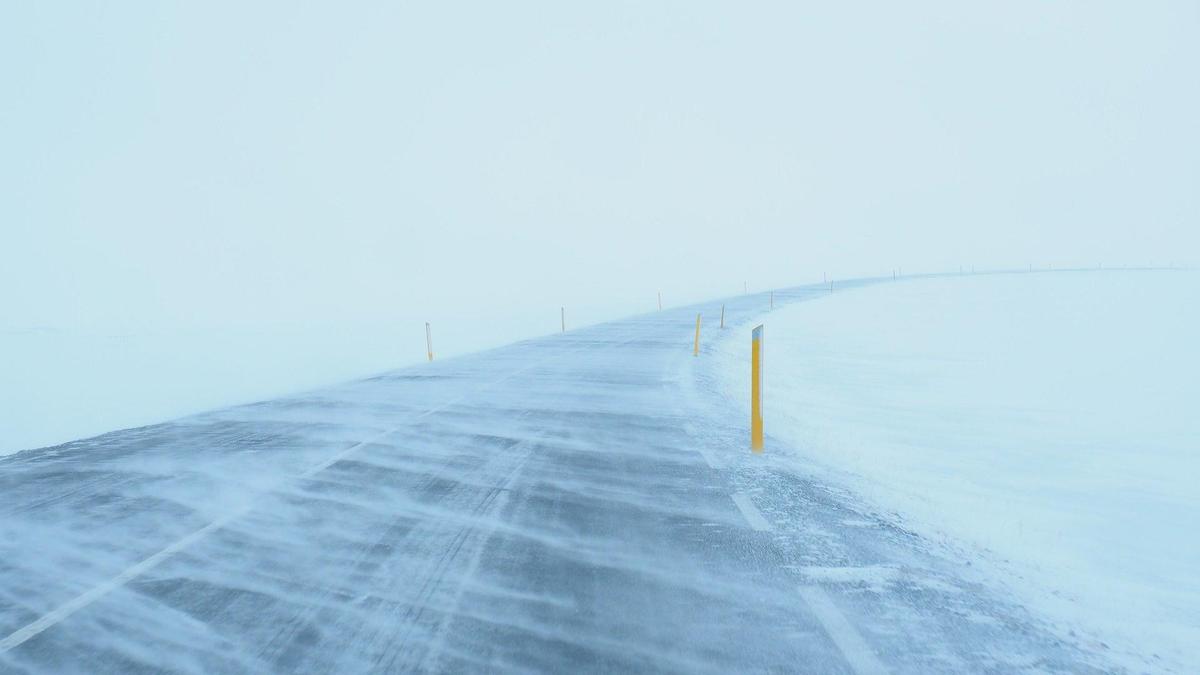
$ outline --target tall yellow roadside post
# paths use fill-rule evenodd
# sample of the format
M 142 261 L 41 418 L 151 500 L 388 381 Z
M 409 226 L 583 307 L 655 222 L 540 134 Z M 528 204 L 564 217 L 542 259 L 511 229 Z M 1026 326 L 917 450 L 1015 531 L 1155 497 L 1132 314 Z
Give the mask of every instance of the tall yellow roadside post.
M 431 361 L 433 360 L 433 355 L 431 335 L 431 330 L 430 323 L 426 322 L 427 351 L 428 360 Z
M 752 330 L 751 400 L 751 448 L 753 452 L 760 454 L 763 450 L 763 418 L 762 414 L 763 380 L 762 362 L 763 358 L 763 326 L 759 325 Z
M 699 344 L 701 324 L 701 314 L 698 313 L 696 321 L 695 335 L 694 346 L 694 356 L 698 357 L 699 349 Z

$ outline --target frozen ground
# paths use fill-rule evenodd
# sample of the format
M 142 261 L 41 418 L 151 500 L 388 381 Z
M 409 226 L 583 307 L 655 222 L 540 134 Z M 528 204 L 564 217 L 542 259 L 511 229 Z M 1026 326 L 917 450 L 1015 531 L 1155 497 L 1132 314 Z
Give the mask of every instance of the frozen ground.
M 719 390 L 721 343 L 748 339 L 748 321 L 768 303 L 763 293 L 727 300 L 728 330 L 715 329 L 720 303 L 660 312 L 386 373 L 363 381 L 0 458 L 0 673 L 545 671 L 918 673 L 978 671 L 1087 673 L 1112 668 L 1099 648 L 1057 635 L 1006 592 L 980 584 L 965 564 L 859 505 L 847 491 L 792 464 L 776 437 L 765 458 L 748 453 L 745 414 Z M 707 316 L 701 356 L 690 354 L 696 311 Z M 777 294 L 777 302 L 822 297 L 821 289 L 803 288 Z
M 1168 270 L 1015 274 L 909 280 L 844 291 L 758 317 L 766 324 L 766 421 L 768 452 L 847 488 L 905 528 L 959 550 L 978 569 L 1068 635 L 1134 670 L 1200 672 L 1200 377 L 1200 274 Z M 724 381 L 742 409 L 746 407 L 748 343 L 743 340 L 723 344 Z

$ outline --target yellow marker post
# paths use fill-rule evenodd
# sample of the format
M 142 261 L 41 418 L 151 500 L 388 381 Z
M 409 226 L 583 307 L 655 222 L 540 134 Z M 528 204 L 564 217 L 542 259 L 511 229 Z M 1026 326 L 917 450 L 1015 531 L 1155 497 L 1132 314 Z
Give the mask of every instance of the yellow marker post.
M 763 357 L 763 326 L 759 325 L 753 329 L 752 335 L 751 396 L 751 448 L 753 452 L 760 454 L 763 450 L 763 417 L 762 413 L 763 383 L 762 361 Z
M 723 304 L 721 308 L 720 323 L 720 328 L 724 330 L 724 327 L 725 305 Z
M 699 344 L 701 324 L 701 314 L 698 313 L 696 321 L 695 335 L 694 344 L 694 356 L 698 356 L 699 352 Z
M 427 351 L 428 360 L 431 361 L 433 360 L 433 355 L 430 323 L 426 322 Z

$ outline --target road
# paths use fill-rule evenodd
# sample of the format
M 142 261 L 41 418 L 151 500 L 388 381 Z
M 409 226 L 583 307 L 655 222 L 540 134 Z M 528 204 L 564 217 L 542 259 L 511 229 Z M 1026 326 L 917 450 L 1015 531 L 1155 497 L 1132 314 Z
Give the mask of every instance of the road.
M 1062 641 L 998 590 L 974 580 L 970 569 L 880 515 L 864 511 L 847 493 L 774 460 L 768 419 L 768 453 L 754 457 L 747 450 L 747 420 L 718 390 L 710 350 L 714 340 L 749 339 L 749 320 L 767 309 L 767 294 L 752 294 L 547 336 L 470 356 L 423 364 L 345 385 L 0 458 L 0 673 L 121 673 L 592 672 L 1092 672 L 1105 669 L 1090 652 Z M 830 292 L 821 286 L 775 291 L 776 306 Z M 706 314 L 702 354 L 691 356 L 696 311 Z M 729 329 L 714 328 L 722 301 Z

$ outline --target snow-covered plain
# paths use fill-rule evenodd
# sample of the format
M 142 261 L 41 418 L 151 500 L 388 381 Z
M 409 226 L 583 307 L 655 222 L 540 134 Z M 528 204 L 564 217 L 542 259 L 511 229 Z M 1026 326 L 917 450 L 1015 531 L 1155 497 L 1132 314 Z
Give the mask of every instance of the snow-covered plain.
M 765 413 L 768 453 L 786 453 L 785 461 L 843 484 L 905 526 L 957 551 L 992 582 L 1006 587 L 1060 630 L 1135 670 L 1200 672 L 1200 417 L 1195 412 L 1200 399 L 1200 275 L 1184 271 L 1098 271 L 967 276 L 907 280 L 841 292 L 766 314 Z M 748 401 L 748 340 L 729 340 L 722 345 L 723 377 L 736 406 Z
M 94 328 L 16 327 L 0 329 L 0 455 L 61 443 L 122 428 L 146 425 L 220 406 L 268 398 L 383 370 L 399 356 L 394 330 L 357 330 L 358 326 L 302 325 L 150 328 Z
M 220 407 L 262 400 L 364 377 L 395 367 L 425 361 L 424 320 L 433 318 L 434 350 L 439 359 L 503 345 L 516 340 L 558 331 L 560 318 L 557 306 L 536 310 L 523 306 L 490 312 L 478 307 L 459 315 L 440 317 L 392 315 L 376 319 L 352 318 L 183 325 L 166 323 L 147 325 L 115 323 L 99 326 L 5 325 L 0 317 L 0 455 L 61 443 L 119 429 L 151 424 Z M 568 328 L 627 314 L 632 310 L 619 302 L 582 311 L 567 310 Z

